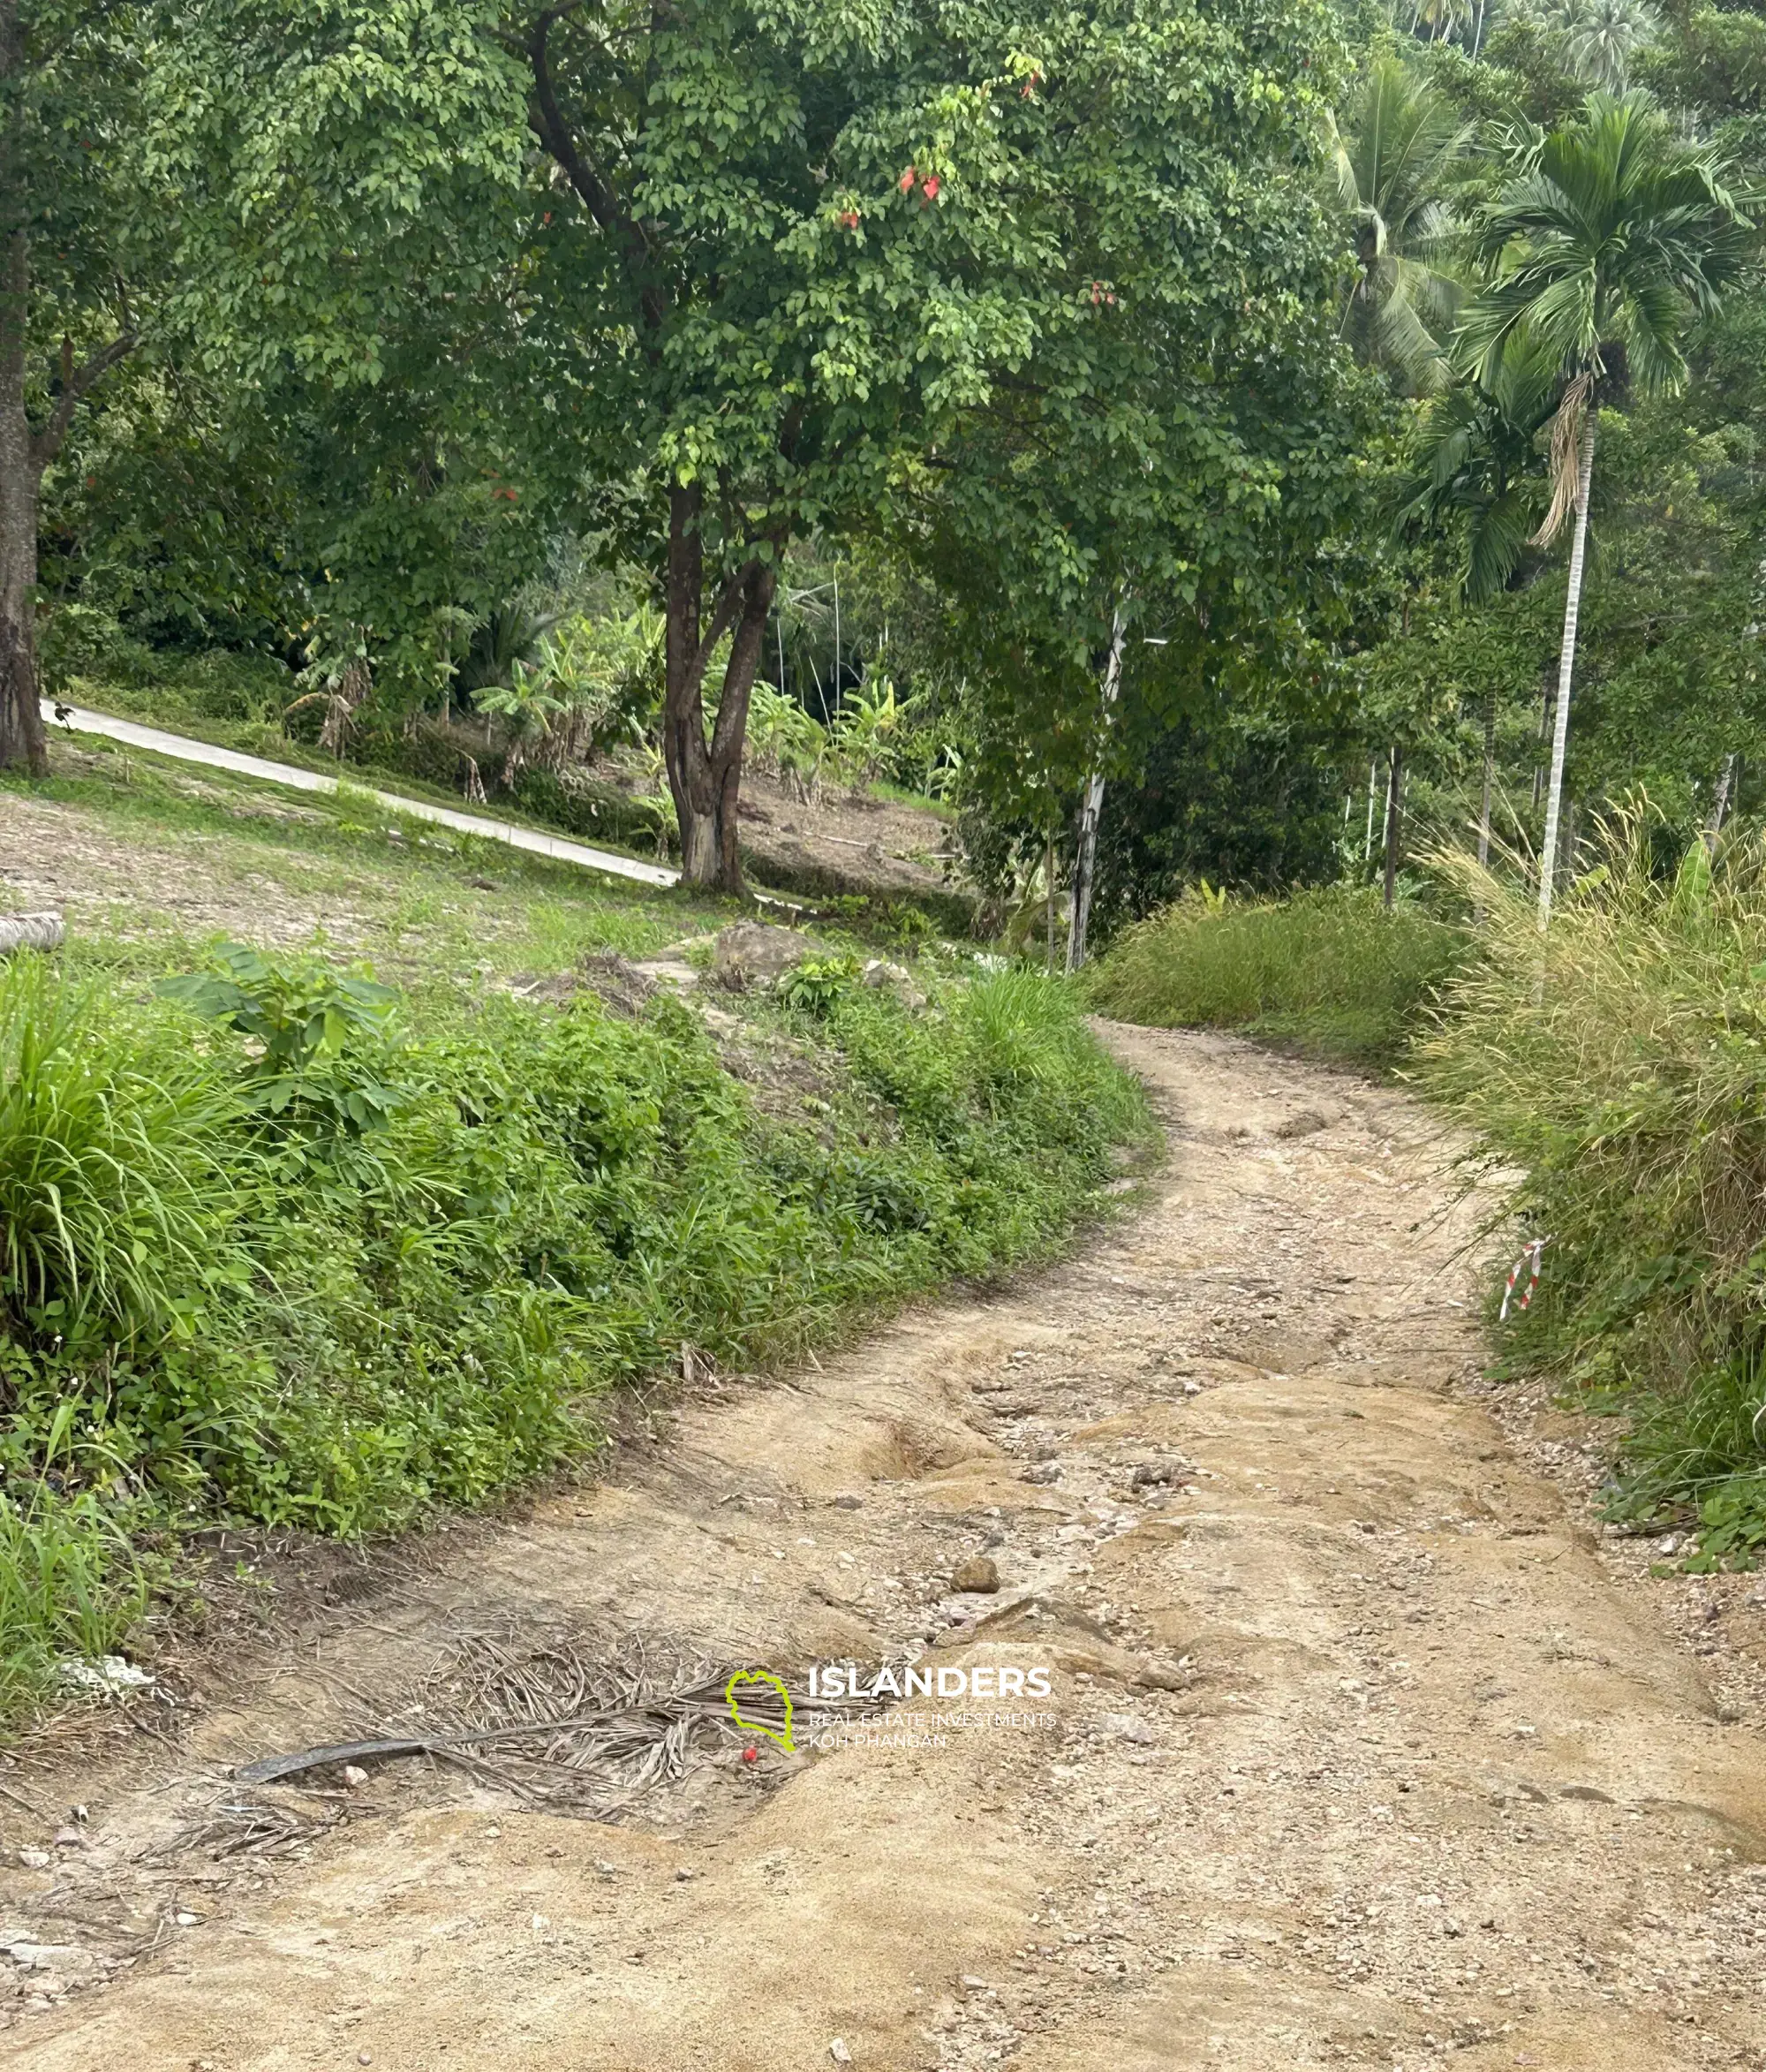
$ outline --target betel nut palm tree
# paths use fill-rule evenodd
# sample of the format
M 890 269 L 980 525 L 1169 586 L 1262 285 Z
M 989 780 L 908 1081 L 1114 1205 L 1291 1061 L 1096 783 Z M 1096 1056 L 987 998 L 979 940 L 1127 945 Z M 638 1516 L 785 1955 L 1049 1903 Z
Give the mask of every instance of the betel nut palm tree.
M 1598 413 L 1603 404 L 1620 405 L 1631 391 L 1671 392 L 1687 381 L 1686 340 L 1695 321 L 1713 314 L 1754 258 L 1754 226 L 1714 153 L 1680 140 L 1648 96 L 1635 92 L 1619 97 L 1593 93 L 1575 117 L 1538 141 L 1475 224 L 1475 249 L 1493 277 L 1461 318 L 1454 343 L 1474 379 L 1491 388 L 1506 355 L 1523 350 L 1551 354 L 1562 388 L 1550 423 L 1550 503 L 1533 543 L 1546 545 L 1574 518 L 1546 815 L 1540 859 L 1538 912 L 1542 929 L 1551 915 Z

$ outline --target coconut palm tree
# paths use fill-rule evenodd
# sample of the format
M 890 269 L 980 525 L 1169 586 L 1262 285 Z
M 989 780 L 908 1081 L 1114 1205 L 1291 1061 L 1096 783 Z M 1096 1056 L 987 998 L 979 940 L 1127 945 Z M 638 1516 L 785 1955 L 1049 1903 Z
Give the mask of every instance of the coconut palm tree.
M 1462 292 L 1459 283 L 1439 264 L 1454 223 L 1452 201 L 1457 182 L 1471 156 L 1475 132 L 1441 96 L 1415 79 L 1399 58 L 1387 57 L 1371 64 L 1336 135 L 1332 159 L 1338 200 L 1355 226 L 1358 273 L 1345 311 L 1344 327 L 1362 358 L 1390 368 L 1415 393 L 1435 393 L 1445 386 L 1450 370 L 1441 342 L 1452 327 Z
M 1589 87 L 1616 94 L 1624 91 L 1633 55 L 1656 40 L 1660 32 L 1660 19 L 1649 0 L 1558 0 L 1547 17 L 1563 35 L 1565 52 L 1574 77 Z
M 1561 385 L 1550 427 L 1550 507 L 1532 543 L 1547 545 L 1574 515 L 1539 896 L 1541 927 L 1550 919 L 1598 410 L 1624 401 L 1630 389 L 1672 391 L 1686 381 L 1685 337 L 1695 319 L 1714 313 L 1750 261 L 1754 233 L 1714 155 L 1678 139 L 1648 96 L 1591 95 L 1578 115 L 1546 137 L 1476 223 L 1476 247 L 1495 277 L 1463 314 L 1455 344 L 1475 379 L 1489 389 L 1512 352 L 1549 352 Z

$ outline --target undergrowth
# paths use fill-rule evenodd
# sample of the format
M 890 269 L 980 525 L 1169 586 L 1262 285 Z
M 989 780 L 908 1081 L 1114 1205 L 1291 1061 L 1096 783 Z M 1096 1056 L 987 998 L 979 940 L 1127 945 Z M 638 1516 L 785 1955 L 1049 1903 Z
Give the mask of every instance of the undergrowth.
M 1461 862 L 1462 890 L 1488 911 L 1482 954 L 1447 983 L 1439 1025 L 1420 1048 L 1421 1084 L 1467 1123 L 1506 1210 L 1528 1236 L 1548 1239 L 1539 1293 L 1527 1313 L 1512 1313 L 1499 1341 L 1509 1370 L 1548 1372 L 1627 1420 L 1611 1510 L 1640 1525 L 1690 1527 L 1697 1545 L 1691 1566 L 1752 1565 L 1766 1541 L 1766 851 L 1751 839 L 1711 859 L 1697 843 L 1667 881 L 1655 869 L 1650 814 L 1641 809 L 1605 829 L 1596 866 L 1581 875 L 1540 938 L 1528 893 Z
M 808 1057 L 824 1093 L 762 1108 L 721 1061 L 701 1017 L 672 998 L 626 1020 L 586 990 L 554 1010 L 494 992 L 420 1012 L 361 971 L 223 944 L 207 966 L 144 993 L 115 978 L 71 976 L 27 954 L 0 968 L 0 1631 L 13 1698 L 62 1656 L 115 1647 L 139 1614 L 152 1579 L 139 1549 L 162 1534 L 229 1521 L 353 1535 L 396 1530 L 439 1507 L 473 1507 L 597 1446 L 606 1392 L 677 1367 L 684 1349 L 732 1365 L 774 1361 L 847 1327 L 868 1307 L 956 1274 L 978 1274 L 1044 1248 L 1070 1225 L 1108 1173 L 1108 1147 L 1148 1128 L 1138 1088 L 1104 1056 L 1061 985 L 1015 972 L 940 982 L 917 1013 L 833 959 L 803 998 L 750 1003 L 749 1035 Z
M 1316 1055 L 1356 1063 L 1385 1065 L 1400 1057 L 1420 1025 L 1434 990 L 1464 955 L 1464 933 L 1406 899 L 1387 912 L 1372 889 L 1333 888 L 1302 892 L 1280 902 L 1247 902 L 1208 892 L 1191 893 L 1122 934 L 1099 963 L 1090 981 L 1091 997 L 1102 1011 L 1128 1020 L 1160 1026 L 1220 1026 L 1291 1044 Z

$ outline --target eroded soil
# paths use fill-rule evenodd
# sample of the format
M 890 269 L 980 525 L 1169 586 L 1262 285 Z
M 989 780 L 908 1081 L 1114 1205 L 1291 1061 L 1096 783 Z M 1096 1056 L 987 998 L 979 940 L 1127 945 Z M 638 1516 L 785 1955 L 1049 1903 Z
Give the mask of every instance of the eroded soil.
M 1766 2065 L 1766 1795 L 1750 1707 L 1717 1703 L 1649 1586 L 1483 1407 L 1468 1267 L 1424 1117 L 1403 1098 L 1217 1038 L 1113 1029 L 1110 1040 L 1156 1090 L 1171 1136 L 1153 1197 L 1066 1264 L 998 1298 L 929 1307 L 785 1386 L 707 1385 L 605 1486 L 543 1500 L 521 1525 L 472 1534 L 214 1672 L 183 1735 L 89 1766 L 87 1821 L 54 1839 L 8 1801 L 4 1837 L 55 1859 L 0 1880 L 15 1969 L 0 2064 L 72 2072 L 132 2065 L 246 2072 L 348 2067 L 757 2072 L 820 2066 L 1075 2072 L 1331 2065 L 1667 2068 Z M 231 1764 L 395 1718 L 467 1626 L 566 1622 L 794 1672 L 825 1659 L 1051 1667 L 1046 1723 L 951 1726 L 941 1746 L 890 1745 L 900 1713 L 830 1752 L 708 1751 L 611 1821 L 540 1810 L 451 1766 L 390 1763 L 354 1789 L 269 1788 L 328 1827 L 283 1856 L 215 1839 Z M 985 1552 L 1000 1569 L 997 1595 L 953 1592 L 955 1564 Z M 69 1794 L 48 1752 L 10 1778 L 28 1795 Z

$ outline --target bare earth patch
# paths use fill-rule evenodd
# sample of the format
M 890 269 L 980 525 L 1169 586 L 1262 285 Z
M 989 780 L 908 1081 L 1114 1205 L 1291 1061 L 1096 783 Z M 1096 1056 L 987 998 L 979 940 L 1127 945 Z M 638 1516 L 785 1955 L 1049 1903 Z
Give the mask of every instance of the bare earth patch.
M 198 938 L 218 932 L 283 945 L 305 941 L 322 924 L 340 944 L 354 948 L 366 939 L 367 922 L 357 904 L 328 886 L 302 897 L 290 851 L 265 850 L 260 868 L 233 864 L 234 842 L 196 830 L 122 831 L 98 814 L 68 804 L 11 792 L 0 798 L 0 896 L 10 910 L 58 909 L 83 933 L 131 935 L 163 929 Z M 255 809 L 257 816 L 314 820 L 321 817 L 294 805 L 268 799 Z M 57 768 L 70 761 L 69 751 L 58 752 Z M 200 781 L 192 781 L 192 796 L 200 796 Z
M 947 889 L 959 857 L 955 828 L 934 813 L 887 798 L 830 791 L 807 803 L 798 798 L 790 787 L 756 770 L 744 775 L 740 813 L 741 838 L 764 878 L 768 864 L 779 869 L 788 883 L 807 869 L 847 881 L 856 889 L 908 895 Z
M 789 2067 L 1156 2072 L 1180 2066 L 1680 2068 L 1766 2065 L 1766 1808 L 1757 1712 L 1717 1705 L 1648 1583 L 1508 1438 L 1483 1403 L 1468 1273 L 1427 1117 L 1405 1098 L 1216 1037 L 1112 1029 L 1109 1039 L 1156 1090 L 1172 1131 L 1155 1199 L 1066 1265 L 996 1298 L 927 1307 L 828 1365 L 769 1388 L 711 1377 L 606 1486 L 542 1498 L 521 1524 L 463 1533 L 199 1675 L 174 1741 L 88 1761 L 78 1788 L 91 1817 L 56 1837 L 6 1801 L 0 1905 L 15 1942 L 3 2064 L 82 2072 L 127 2063 L 242 2072 L 348 2066 L 750 2072 Z M 1053 1697 L 909 1745 L 901 1709 L 857 1745 L 800 1753 L 695 1743 L 683 1772 L 599 1820 L 572 1818 L 481 1775 L 419 1760 L 243 1794 L 229 1766 L 416 1717 L 484 1630 L 624 1635 L 797 1675 L 819 1659 L 1051 1668 Z M 44 1747 L 7 1781 L 53 1817 L 75 1787 Z M 1000 1590 L 955 1592 L 957 1564 L 985 1555 Z

